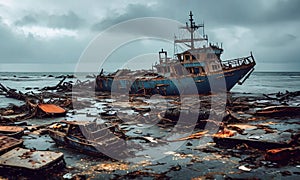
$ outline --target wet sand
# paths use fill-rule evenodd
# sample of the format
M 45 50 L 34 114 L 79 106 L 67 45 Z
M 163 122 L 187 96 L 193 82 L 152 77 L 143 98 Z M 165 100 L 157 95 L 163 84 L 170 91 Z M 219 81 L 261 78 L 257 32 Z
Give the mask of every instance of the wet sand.
M 293 139 L 293 135 L 300 133 L 299 116 L 286 114 L 277 116 L 257 116 L 255 112 L 266 107 L 285 104 L 292 106 L 298 106 L 300 102 L 299 96 L 293 97 L 283 101 L 273 100 L 261 94 L 242 94 L 234 93 L 228 95 L 229 101 L 221 102 L 212 108 L 211 99 L 217 97 L 216 95 L 208 96 L 202 96 L 199 101 L 188 97 L 180 99 L 176 97 L 160 98 L 137 97 L 127 101 L 116 101 L 100 94 L 91 99 L 85 98 L 80 99 L 91 103 L 87 106 L 81 106 L 69 111 L 65 117 L 55 118 L 31 119 L 25 120 L 27 129 L 23 137 L 24 147 L 29 149 L 59 151 L 64 153 L 66 168 L 50 174 L 42 178 L 62 178 L 69 179 L 73 178 L 84 179 L 129 179 L 133 178 L 152 179 L 234 179 L 238 178 L 251 179 L 268 179 L 281 178 L 298 179 L 300 175 L 300 160 L 291 155 L 287 162 L 277 162 L 266 160 L 265 156 L 267 149 L 254 148 L 244 143 L 239 143 L 230 147 L 221 146 L 214 141 L 212 134 L 224 129 L 235 130 L 237 135 L 241 138 L 263 141 L 265 137 L 269 141 L 280 142 L 287 142 L 294 141 L 293 146 L 299 146 L 299 139 Z M 45 130 L 50 125 L 62 120 L 77 121 L 86 120 L 109 123 L 114 122 L 122 129 L 126 131 L 126 135 L 130 137 L 150 137 L 159 142 L 169 140 L 169 134 L 173 132 L 179 118 L 174 109 L 183 114 L 188 114 L 191 118 L 198 114 L 200 119 L 197 123 L 186 126 L 196 126 L 189 134 L 208 131 L 208 123 L 215 124 L 211 133 L 205 133 L 201 136 L 187 138 L 183 141 L 168 141 L 169 144 L 178 142 L 182 144 L 179 148 L 155 150 L 155 153 L 161 153 L 163 158 L 154 161 L 151 157 L 151 146 L 143 140 L 133 140 L 136 144 L 141 144 L 150 151 L 142 153 L 142 161 L 129 162 L 112 160 L 105 157 L 94 157 L 63 146 L 57 145 L 49 136 Z M 22 171 L 19 175 L 0 174 L 4 178 L 11 178 L 22 177 Z M 189 107 L 181 107 L 184 101 L 188 102 Z M 195 110 L 193 107 L 200 102 L 200 108 Z M 189 137 L 184 134 L 178 137 Z M 157 117 L 162 112 L 162 118 Z

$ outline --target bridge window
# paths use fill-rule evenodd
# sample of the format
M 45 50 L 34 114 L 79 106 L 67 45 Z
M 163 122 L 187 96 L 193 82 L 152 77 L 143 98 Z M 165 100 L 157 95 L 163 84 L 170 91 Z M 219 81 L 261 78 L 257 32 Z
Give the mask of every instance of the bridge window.
M 205 71 L 203 67 L 200 67 L 200 73 L 205 73 Z
M 212 65 L 212 69 L 215 70 L 220 70 L 220 66 L 218 65 Z
M 177 59 L 178 57 L 179 61 L 183 61 L 182 54 L 177 54 Z
M 183 74 L 182 67 L 183 66 L 174 66 L 175 70 L 175 73 L 178 75 L 182 75 Z
M 194 74 L 199 74 L 200 71 L 199 68 L 194 68 Z
M 214 57 L 215 54 L 208 53 L 207 56 L 208 60 L 209 59 L 215 58 Z
M 185 55 L 185 60 L 190 60 L 190 55 Z

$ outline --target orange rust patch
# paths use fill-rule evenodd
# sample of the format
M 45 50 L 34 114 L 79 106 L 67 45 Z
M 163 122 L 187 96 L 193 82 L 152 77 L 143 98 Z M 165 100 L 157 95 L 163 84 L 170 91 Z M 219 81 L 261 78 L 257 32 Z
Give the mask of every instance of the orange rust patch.
M 43 111 L 46 113 L 54 113 L 58 114 L 65 113 L 66 111 L 66 110 L 60 107 L 53 104 L 39 104 L 38 107 Z
M 290 159 L 294 159 L 299 160 L 300 151 L 300 147 L 292 147 L 288 148 L 282 148 L 272 149 L 268 150 L 265 154 L 265 158 L 266 160 L 275 161 L 289 161 Z
M 180 141 L 192 139 L 198 139 L 205 135 L 208 131 L 200 131 L 202 132 L 198 132 L 189 136 L 185 137 L 175 140 L 176 141 Z
M 224 129 L 224 130 L 217 133 L 212 136 L 222 138 L 230 137 L 234 136 L 236 132 L 237 131 L 233 131 L 226 129 Z

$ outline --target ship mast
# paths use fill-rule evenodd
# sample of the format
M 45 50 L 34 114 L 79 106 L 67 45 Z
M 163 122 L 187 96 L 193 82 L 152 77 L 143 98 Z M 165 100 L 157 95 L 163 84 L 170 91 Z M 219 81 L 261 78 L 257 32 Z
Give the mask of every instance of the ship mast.
M 180 28 L 182 29 L 186 29 L 190 34 L 190 39 L 177 39 L 173 42 L 176 43 L 182 43 L 189 47 L 189 48 L 194 49 L 195 49 L 195 44 L 194 46 L 195 41 L 206 41 L 208 40 L 207 35 L 202 34 L 204 35 L 203 36 L 202 38 L 196 38 L 194 37 L 194 33 L 197 29 L 202 28 L 203 28 L 203 32 L 204 32 L 204 24 L 200 24 L 196 25 L 194 21 L 192 11 L 190 11 L 189 17 L 190 15 L 189 23 L 191 24 L 186 23 L 186 26 Z M 186 44 L 189 43 L 191 44 Z
M 191 49 L 194 49 L 194 36 L 193 38 L 194 34 L 194 30 L 195 32 L 197 28 L 198 30 L 199 27 L 195 25 L 195 22 L 193 22 L 193 15 L 191 10 L 190 12 L 190 16 L 189 14 L 190 18 L 189 21 L 190 19 L 190 28 L 188 29 L 191 35 Z

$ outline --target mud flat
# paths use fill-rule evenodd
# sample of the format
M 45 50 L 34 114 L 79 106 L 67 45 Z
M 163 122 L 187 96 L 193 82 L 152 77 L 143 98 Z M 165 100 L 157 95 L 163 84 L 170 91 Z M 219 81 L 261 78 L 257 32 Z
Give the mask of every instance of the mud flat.
M 11 105 L 0 109 L 1 121 L 1 126 L 15 126 L 22 127 L 24 135 L 18 140 L 20 149 L 30 153 L 39 152 L 49 152 L 59 154 L 59 160 L 63 160 L 66 164 L 58 169 L 53 166 L 45 166 L 46 173 L 43 178 L 50 179 L 54 178 L 61 179 L 97 179 L 101 178 L 112 179 L 127 179 L 131 178 L 154 179 L 258 179 L 288 178 L 295 179 L 300 178 L 300 142 L 299 138 L 300 126 L 300 95 L 300 91 L 264 94 L 227 93 L 223 95 L 218 95 L 175 97 L 151 97 L 135 96 L 129 97 L 122 95 L 113 98 L 107 93 L 95 93 L 90 86 L 92 82 L 76 82 L 75 86 L 82 86 L 86 91 L 71 92 L 74 85 L 65 82 L 63 78 L 56 86 L 42 88 L 37 92 L 22 93 L 2 85 L 2 93 L 8 97 L 24 101 L 23 105 Z M 21 168 L 14 175 L 3 170 L 12 167 L 2 163 L 0 168 L 2 172 L 0 178 L 31 178 L 32 174 Z M 25 160 L 12 151 L 18 151 L 13 147 L 2 153 L 0 161 L 4 162 L 8 155 L 16 155 L 14 162 L 20 166 L 26 166 Z M 102 153 L 88 153 L 87 149 L 80 149 L 67 145 L 71 140 L 85 147 L 93 147 Z M 62 132 L 61 144 L 50 138 L 49 132 Z M 101 147 L 110 145 L 115 152 L 110 154 Z M 79 124 L 79 131 L 75 128 L 68 129 L 70 124 Z M 0 143 L 6 144 L 7 138 L 1 138 Z M 114 156 L 119 151 L 127 155 Z M 72 97 L 75 92 L 76 98 Z M 45 158 L 50 156 L 45 154 Z

